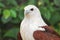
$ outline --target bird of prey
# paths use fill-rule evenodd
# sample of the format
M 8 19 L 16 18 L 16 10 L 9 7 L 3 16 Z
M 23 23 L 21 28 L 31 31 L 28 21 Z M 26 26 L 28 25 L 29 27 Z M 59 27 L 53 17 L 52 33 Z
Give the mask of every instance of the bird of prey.
M 20 33 L 18 35 L 18 40 L 60 40 L 60 35 L 55 31 L 54 30 L 54 29 L 48 26 L 44 21 L 38 8 L 34 5 L 29 5 L 25 7 L 24 10 L 24 18 L 21 23 L 20 29 Z

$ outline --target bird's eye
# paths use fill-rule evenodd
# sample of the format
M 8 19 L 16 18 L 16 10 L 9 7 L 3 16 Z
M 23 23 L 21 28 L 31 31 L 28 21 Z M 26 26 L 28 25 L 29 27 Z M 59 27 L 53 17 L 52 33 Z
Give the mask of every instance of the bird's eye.
M 33 8 L 29 9 L 32 11 L 33 11 Z

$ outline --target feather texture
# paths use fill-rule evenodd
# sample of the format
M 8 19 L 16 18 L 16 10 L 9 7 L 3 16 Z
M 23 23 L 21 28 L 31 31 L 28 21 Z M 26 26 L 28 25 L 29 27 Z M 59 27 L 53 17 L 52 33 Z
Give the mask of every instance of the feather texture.
M 47 26 L 43 26 L 43 29 L 44 27 L 46 31 L 44 31 L 36 30 L 33 34 L 34 39 L 37 40 L 60 40 L 60 35 L 57 34 L 57 32 L 55 32 L 52 28 Z

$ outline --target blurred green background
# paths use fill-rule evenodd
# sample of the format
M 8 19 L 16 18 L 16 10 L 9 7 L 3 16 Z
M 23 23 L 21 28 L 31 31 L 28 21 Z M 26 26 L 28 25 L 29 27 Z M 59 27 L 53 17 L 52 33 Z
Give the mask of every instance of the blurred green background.
M 59 35 L 60 33 L 60 0 L 0 0 L 0 40 L 17 40 L 17 35 L 19 31 L 21 20 L 23 19 L 24 15 L 24 7 L 27 5 L 31 4 L 35 5 L 40 9 L 42 16 L 47 24 L 51 26 L 55 29 L 55 32 L 56 30 Z

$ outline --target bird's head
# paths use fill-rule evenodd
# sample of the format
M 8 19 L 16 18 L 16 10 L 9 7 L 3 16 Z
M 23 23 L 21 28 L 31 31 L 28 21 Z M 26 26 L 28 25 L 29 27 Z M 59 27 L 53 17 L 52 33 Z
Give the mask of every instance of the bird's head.
M 24 10 L 24 15 L 27 17 L 34 17 L 32 16 L 36 17 L 34 16 L 40 16 L 40 12 L 38 8 L 34 5 L 29 5 L 25 7 Z

